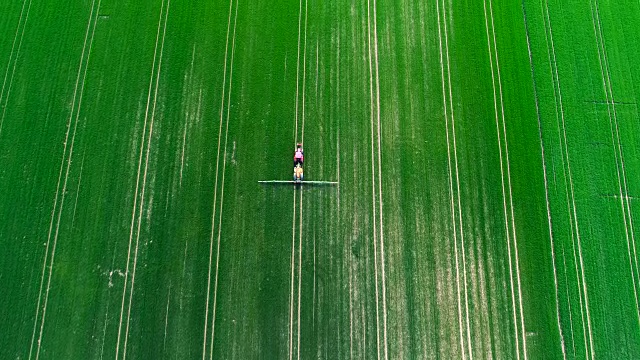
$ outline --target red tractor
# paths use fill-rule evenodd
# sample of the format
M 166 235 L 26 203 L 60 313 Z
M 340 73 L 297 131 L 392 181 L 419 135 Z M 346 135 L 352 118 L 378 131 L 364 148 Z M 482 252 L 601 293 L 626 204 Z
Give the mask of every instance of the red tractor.
M 295 152 L 294 153 L 294 169 L 293 180 L 297 183 L 302 182 L 303 178 L 303 170 L 304 154 L 303 149 L 301 143 L 297 143 Z
M 304 155 L 302 143 L 297 143 L 294 152 L 294 162 L 293 177 L 293 181 L 289 180 L 261 180 L 257 183 L 266 184 L 294 184 L 296 187 L 300 187 L 303 183 L 309 185 L 336 185 L 339 183 L 336 181 L 318 181 L 310 180 L 302 182 L 304 178 L 303 171 Z

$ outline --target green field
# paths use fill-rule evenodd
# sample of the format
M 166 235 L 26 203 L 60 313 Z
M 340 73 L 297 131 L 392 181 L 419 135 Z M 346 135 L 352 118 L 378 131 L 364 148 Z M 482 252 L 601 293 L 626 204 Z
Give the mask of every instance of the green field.
M 31 0 L 13 0 L 0 3 L 0 246 L 0 359 L 640 359 L 640 271 L 636 241 L 640 220 L 640 69 L 640 2 L 627 0 L 417 1 L 173 1 L 84 0 L 55 5 Z M 258 180 L 291 180 L 294 143 L 305 143 L 305 180 L 338 181 L 336 186 L 258 184 Z

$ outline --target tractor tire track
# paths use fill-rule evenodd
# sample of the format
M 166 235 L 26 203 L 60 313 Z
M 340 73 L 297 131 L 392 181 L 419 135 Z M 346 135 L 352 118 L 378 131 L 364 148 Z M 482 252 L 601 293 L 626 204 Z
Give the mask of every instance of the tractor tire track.
M 505 232 L 507 243 L 510 282 L 515 335 L 516 358 L 520 359 L 522 353 L 525 360 L 528 358 L 526 340 L 526 332 L 524 324 L 524 320 L 518 250 L 513 201 L 507 134 L 503 95 L 494 19 L 492 1 L 488 0 L 488 13 L 487 9 L 487 1 L 483 0 L 483 5 L 489 57 L 491 69 L 495 117 L 499 152 L 503 206 L 505 221 Z M 500 105 L 500 110 L 498 110 L 498 96 Z M 514 282 L 514 266 L 515 268 L 515 285 Z M 516 296 L 519 301 L 516 305 Z M 505 182 L 505 171 L 506 173 L 506 185 Z
M 212 263 L 213 255 L 213 249 L 214 227 L 217 204 L 217 195 L 219 166 L 220 150 L 222 128 L 223 122 L 224 106 L 226 90 L 228 48 L 231 20 L 232 8 L 233 0 L 231 0 L 229 4 L 229 10 L 227 31 L 226 38 L 225 53 L 223 71 L 223 86 L 221 98 L 221 102 L 220 117 L 218 133 L 218 141 L 216 161 L 216 172 L 214 184 L 213 207 L 212 214 L 209 259 L 207 287 L 207 295 L 205 308 L 204 335 L 202 355 L 203 360 L 206 358 L 206 346 L 208 338 L 208 319 L 210 296 Z
M 145 199 L 145 193 L 147 181 L 149 159 L 154 126 L 160 77 L 162 69 L 162 65 L 167 25 L 170 8 L 170 0 L 167 0 L 163 30 L 159 58 L 158 70 L 156 76 L 154 95 L 153 106 L 151 114 L 151 118 L 147 143 L 145 159 L 145 165 L 143 177 L 141 197 L 140 205 L 138 211 L 137 231 L 136 238 L 136 244 L 134 253 L 133 268 L 131 278 L 131 282 L 125 334 L 124 340 L 123 355 L 122 360 L 126 359 L 130 323 L 131 311 L 133 299 L 136 272 L 137 268 L 138 250 Z
M 545 39 L 547 47 L 549 65 L 554 88 L 554 102 L 556 110 L 556 119 L 558 135 L 558 139 L 562 153 L 562 162 L 565 193 L 570 226 L 573 260 L 575 265 L 576 281 L 578 285 L 579 301 L 584 344 L 587 358 L 593 350 L 592 333 L 586 279 L 584 273 L 584 263 L 582 253 L 582 249 L 580 231 L 577 216 L 573 178 L 570 161 L 567 141 L 565 115 L 565 109 L 559 75 L 554 41 L 553 36 L 553 31 L 550 18 L 548 1 L 541 5 L 543 12 L 543 18 L 546 22 L 545 27 Z M 571 321 L 573 330 L 573 321 Z
M 375 122 L 377 110 L 375 101 L 377 94 L 374 89 L 374 67 L 373 63 L 372 46 L 371 1 L 367 0 L 367 43 L 368 59 L 369 81 L 370 103 L 371 150 L 372 204 L 374 259 L 374 273 L 375 295 L 376 321 L 376 343 L 377 359 L 381 360 L 381 346 L 383 346 L 382 355 L 386 359 L 385 353 L 386 345 L 385 331 L 383 329 L 382 340 L 381 337 L 380 312 L 384 312 L 386 308 L 380 309 L 380 293 L 384 291 L 380 286 L 380 280 L 378 240 L 380 236 L 378 232 L 378 209 L 376 203 L 376 166 L 375 145 L 377 142 L 375 139 Z
M 217 292 L 219 269 L 221 231 L 226 163 L 226 157 L 228 134 L 228 126 L 230 115 L 231 92 L 233 72 L 233 64 L 235 52 L 235 44 L 238 6 L 237 1 L 234 19 L 231 52 L 229 81 L 227 86 L 227 71 L 229 44 L 229 40 L 233 10 L 233 0 L 230 0 L 225 49 L 225 56 L 223 72 L 223 86 L 221 98 L 220 117 L 218 133 L 218 139 L 216 163 L 216 172 L 214 186 L 213 206 L 211 228 L 209 262 L 207 285 L 207 295 L 205 309 L 205 314 L 204 335 L 202 355 L 203 360 L 206 358 L 207 351 L 209 320 L 209 308 L 211 292 L 211 279 L 214 237 L 216 227 L 215 222 L 216 217 L 219 168 L 220 160 L 220 150 L 225 104 L 225 96 L 227 97 L 225 135 L 225 140 L 223 152 L 222 184 L 218 224 L 218 228 L 216 251 L 216 259 L 214 279 L 214 284 L 213 305 L 211 327 L 211 335 L 209 357 L 213 356 L 216 310 L 217 306 Z
M 560 344 L 564 360 L 568 359 L 567 358 L 565 341 L 561 321 L 558 279 L 556 263 L 554 234 L 549 193 L 549 187 L 548 174 L 545 153 L 545 148 L 543 138 L 543 130 L 539 102 L 540 104 L 536 79 L 530 40 L 530 35 L 526 9 L 524 0 L 522 0 L 522 6 L 523 18 L 527 43 L 527 47 L 531 72 L 532 85 L 533 90 L 538 126 L 538 132 L 540 144 L 544 183 L 545 187 L 545 200 L 551 252 L 554 284 L 554 292 L 557 326 L 560 338 Z
M 380 244 L 381 264 L 382 296 L 383 324 L 384 359 L 389 359 L 388 350 L 387 314 L 386 291 L 385 254 L 384 244 L 383 211 L 383 205 L 381 165 L 382 161 L 381 138 L 380 94 L 379 64 L 378 53 L 377 17 L 377 5 L 376 0 L 373 0 L 373 19 L 374 59 L 376 79 L 376 110 L 377 132 L 378 172 L 377 174 L 378 178 L 379 230 Z
M 446 8 L 444 2 L 442 2 L 442 10 L 444 29 L 445 50 L 447 66 L 447 75 L 451 124 L 453 150 L 455 167 L 457 204 L 458 208 L 458 215 L 462 260 L 463 287 L 464 291 L 465 313 L 467 344 L 469 358 L 473 360 L 472 344 L 469 309 L 467 272 L 466 263 L 466 248 L 464 234 L 462 212 L 460 182 L 458 165 L 457 142 L 453 104 L 452 84 L 451 77 L 451 68 L 449 54 L 448 30 L 447 25 L 448 22 Z
M 98 1 L 96 10 L 96 0 L 93 0 L 86 30 L 73 94 L 71 111 L 67 123 L 67 128 L 65 136 L 64 147 L 51 217 L 47 240 L 37 305 L 29 353 L 29 360 L 33 355 L 35 337 L 41 306 L 42 310 L 36 348 L 35 359 L 39 359 L 41 348 L 50 288 L 52 277 L 59 231 L 66 194 L 69 175 L 73 156 L 73 152 L 82 103 L 87 72 L 100 6 L 100 0 Z M 47 265 L 49 270 L 46 289 L 44 293 L 44 299 L 42 299 L 44 281 Z M 61 180 L 64 171 L 64 181 Z M 51 242 L 53 233 L 53 244 Z M 51 253 L 49 262 L 49 251 Z M 59 187 L 62 182 L 62 188 Z
M 300 359 L 301 315 L 302 266 L 302 216 L 303 194 L 302 189 L 294 188 L 293 199 L 292 238 L 291 263 L 291 283 L 289 305 L 289 360 L 292 360 L 294 355 L 294 349 L 298 360 Z M 306 80 L 306 58 L 308 7 L 308 1 L 304 0 L 304 30 L 302 29 L 303 13 L 303 7 L 302 0 L 299 1 L 299 7 L 297 53 L 296 76 L 295 106 L 294 127 L 294 143 L 298 143 L 299 122 L 301 127 L 300 142 L 304 145 L 305 108 Z M 294 306 L 295 290 L 296 266 L 298 266 L 297 276 L 298 286 L 297 306 Z M 300 93 L 300 63 L 301 41 L 302 40 L 302 91 Z M 296 250 L 296 218 L 298 221 L 298 246 Z M 294 340 L 294 321 L 297 321 L 296 330 L 296 336 Z M 298 260 L 296 265 L 296 251 L 298 252 Z M 297 312 L 294 316 L 294 308 L 297 308 Z M 299 191 L 299 200 L 296 198 Z M 302 94 L 302 100 L 299 99 Z
M 297 359 L 300 360 L 301 322 L 301 303 L 302 281 L 302 242 L 303 220 L 303 192 L 300 188 L 299 211 L 299 220 L 298 263 L 298 298 L 297 321 Z M 307 42 L 308 16 L 308 0 L 305 0 L 304 34 L 303 49 L 302 96 L 302 111 L 301 142 L 304 148 L 305 121 L 306 117 L 305 107 L 306 93 L 306 74 Z
M 623 216 L 629 261 L 638 320 L 638 324 L 640 327 L 640 301 L 638 296 L 640 277 L 638 273 L 638 264 L 633 221 L 633 216 L 631 211 L 624 156 L 616 107 L 616 103 L 613 91 L 610 66 L 607 54 L 605 41 L 600 17 L 599 4 L 598 0 L 590 0 L 591 13 L 598 54 L 599 66 L 601 74 L 603 88 L 605 95 L 609 120 L 612 142 L 615 149 L 614 155 L 616 166 L 616 171 L 621 211 Z
M 456 144 L 455 123 L 451 79 L 451 68 L 449 54 L 447 20 L 445 4 L 438 1 L 436 2 L 437 10 L 439 47 L 444 116 L 446 124 L 447 161 L 450 204 L 451 208 L 451 218 L 453 229 L 454 249 L 458 319 L 460 345 L 461 359 L 472 358 L 472 354 L 467 292 L 465 248 L 464 243 L 458 165 Z M 462 250 L 463 278 L 462 290 L 460 283 L 460 261 L 459 246 Z M 464 315 L 463 317 L 462 305 L 463 297 L 462 292 L 464 292 Z M 458 227 L 460 232 L 460 247 L 458 243 Z M 453 171 L 455 167 L 455 182 Z M 453 157 L 451 148 L 453 144 Z M 458 208 L 456 213 L 456 202 Z
M 22 46 L 25 31 L 28 20 L 32 2 L 32 0 L 28 0 L 28 5 L 25 14 L 25 7 L 27 3 L 27 0 L 23 0 L 23 3 L 18 23 L 14 37 L 8 63 L 5 72 L 2 88 L 0 92 L 0 107 L 2 107 L 2 115 L 0 118 L 0 135 L 2 134 L 3 124 L 5 119 L 8 102 L 12 87 L 18 60 Z M 8 78 L 9 79 L 8 88 L 6 87 Z M 9 76 L 9 70 L 11 67 L 11 73 Z M 18 45 L 16 50 L 16 41 Z
M 231 103 L 231 99 L 233 80 L 233 70 L 235 55 L 235 50 L 236 30 L 238 10 L 238 5 L 236 2 L 236 8 L 234 18 L 234 22 L 233 39 L 232 43 L 229 82 L 229 88 L 227 96 L 227 110 L 225 130 L 225 137 L 223 159 L 220 206 L 218 225 L 216 261 L 216 266 L 214 288 L 213 315 L 212 316 L 210 350 L 210 359 L 213 359 L 214 342 L 215 334 L 215 325 L 217 305 L 217 294 L 219 270 L 219 265 L 221 238 L 223 208 L 224 202 L 224 189 L 226 170 L 228 137 Z
M 115 359 L 119 360 L 125 303 L 129 281 L 129 275 L 131 272 L 131 284 L 129 288 L 129 299 L 126 320 L 122 359 L 126 358 L 127 343 L 129 331 L 130 319 L 136 271 L 139 240 L 145 196 L 149 157 L 151 145 L 159 85 L 159 79 L 162 67 L 162 61 L 170 1 L 166 0 L 166 9 L 164 0 L 162 3 L 159 16 L 153 60 L 144 119 L 143 124 L 143 133 L 141 138 L 133 208 L 127 254 L 127 262 L 125 276 L 116 343 L 116 352 Z M 130 272 L 131 255 L 133 236 L 137 221 L 137 226 L 133 264 Z M 140 180 L 143 160 L 145 157 L 142 184 Z M 147 135 L 147 126 L 149 122 L 149 127 Z M 138 198 L 140 198 L 140 203 L 138 206 Z

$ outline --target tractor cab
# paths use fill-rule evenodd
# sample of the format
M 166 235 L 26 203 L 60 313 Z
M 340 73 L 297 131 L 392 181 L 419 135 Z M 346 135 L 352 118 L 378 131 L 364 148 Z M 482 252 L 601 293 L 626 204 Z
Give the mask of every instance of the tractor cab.
M 297 143 L 296 150 L 295 148 L 294 155 L 294 166 L 298 164 L 300 164 L 302 167 L 304 160 L 304 154 L 303 150 L 302 145 L 301 143 Z

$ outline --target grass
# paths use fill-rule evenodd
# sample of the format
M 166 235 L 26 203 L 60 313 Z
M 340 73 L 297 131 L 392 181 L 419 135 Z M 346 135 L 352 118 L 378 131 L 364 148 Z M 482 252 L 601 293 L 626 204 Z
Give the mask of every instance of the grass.
M 0 237 L 4 251 L 0 259 L 0 319 L 10 331 L 0 341 L 0 358 L 224 358 L 583 358 L 632 358 L 640 353 L 636 241 L 639 160 L 638 79 L 638 5 L 601 0 L 569 5 L 553 0 L 510 2 L 352 2 L 332 3 L 281 1 L 178 3 L 164 0 L 149 4 L 99 0 L 56 7 L 28 1 L 0 5 L 0 68 L 4 83 L 0 101 L 3 117 L 0 136 Z M 257 184 L 257 180 L 290 179 L 292 145 L 304 139 L 306 180 L 340 181 L 337 187 L 292 187 Z

